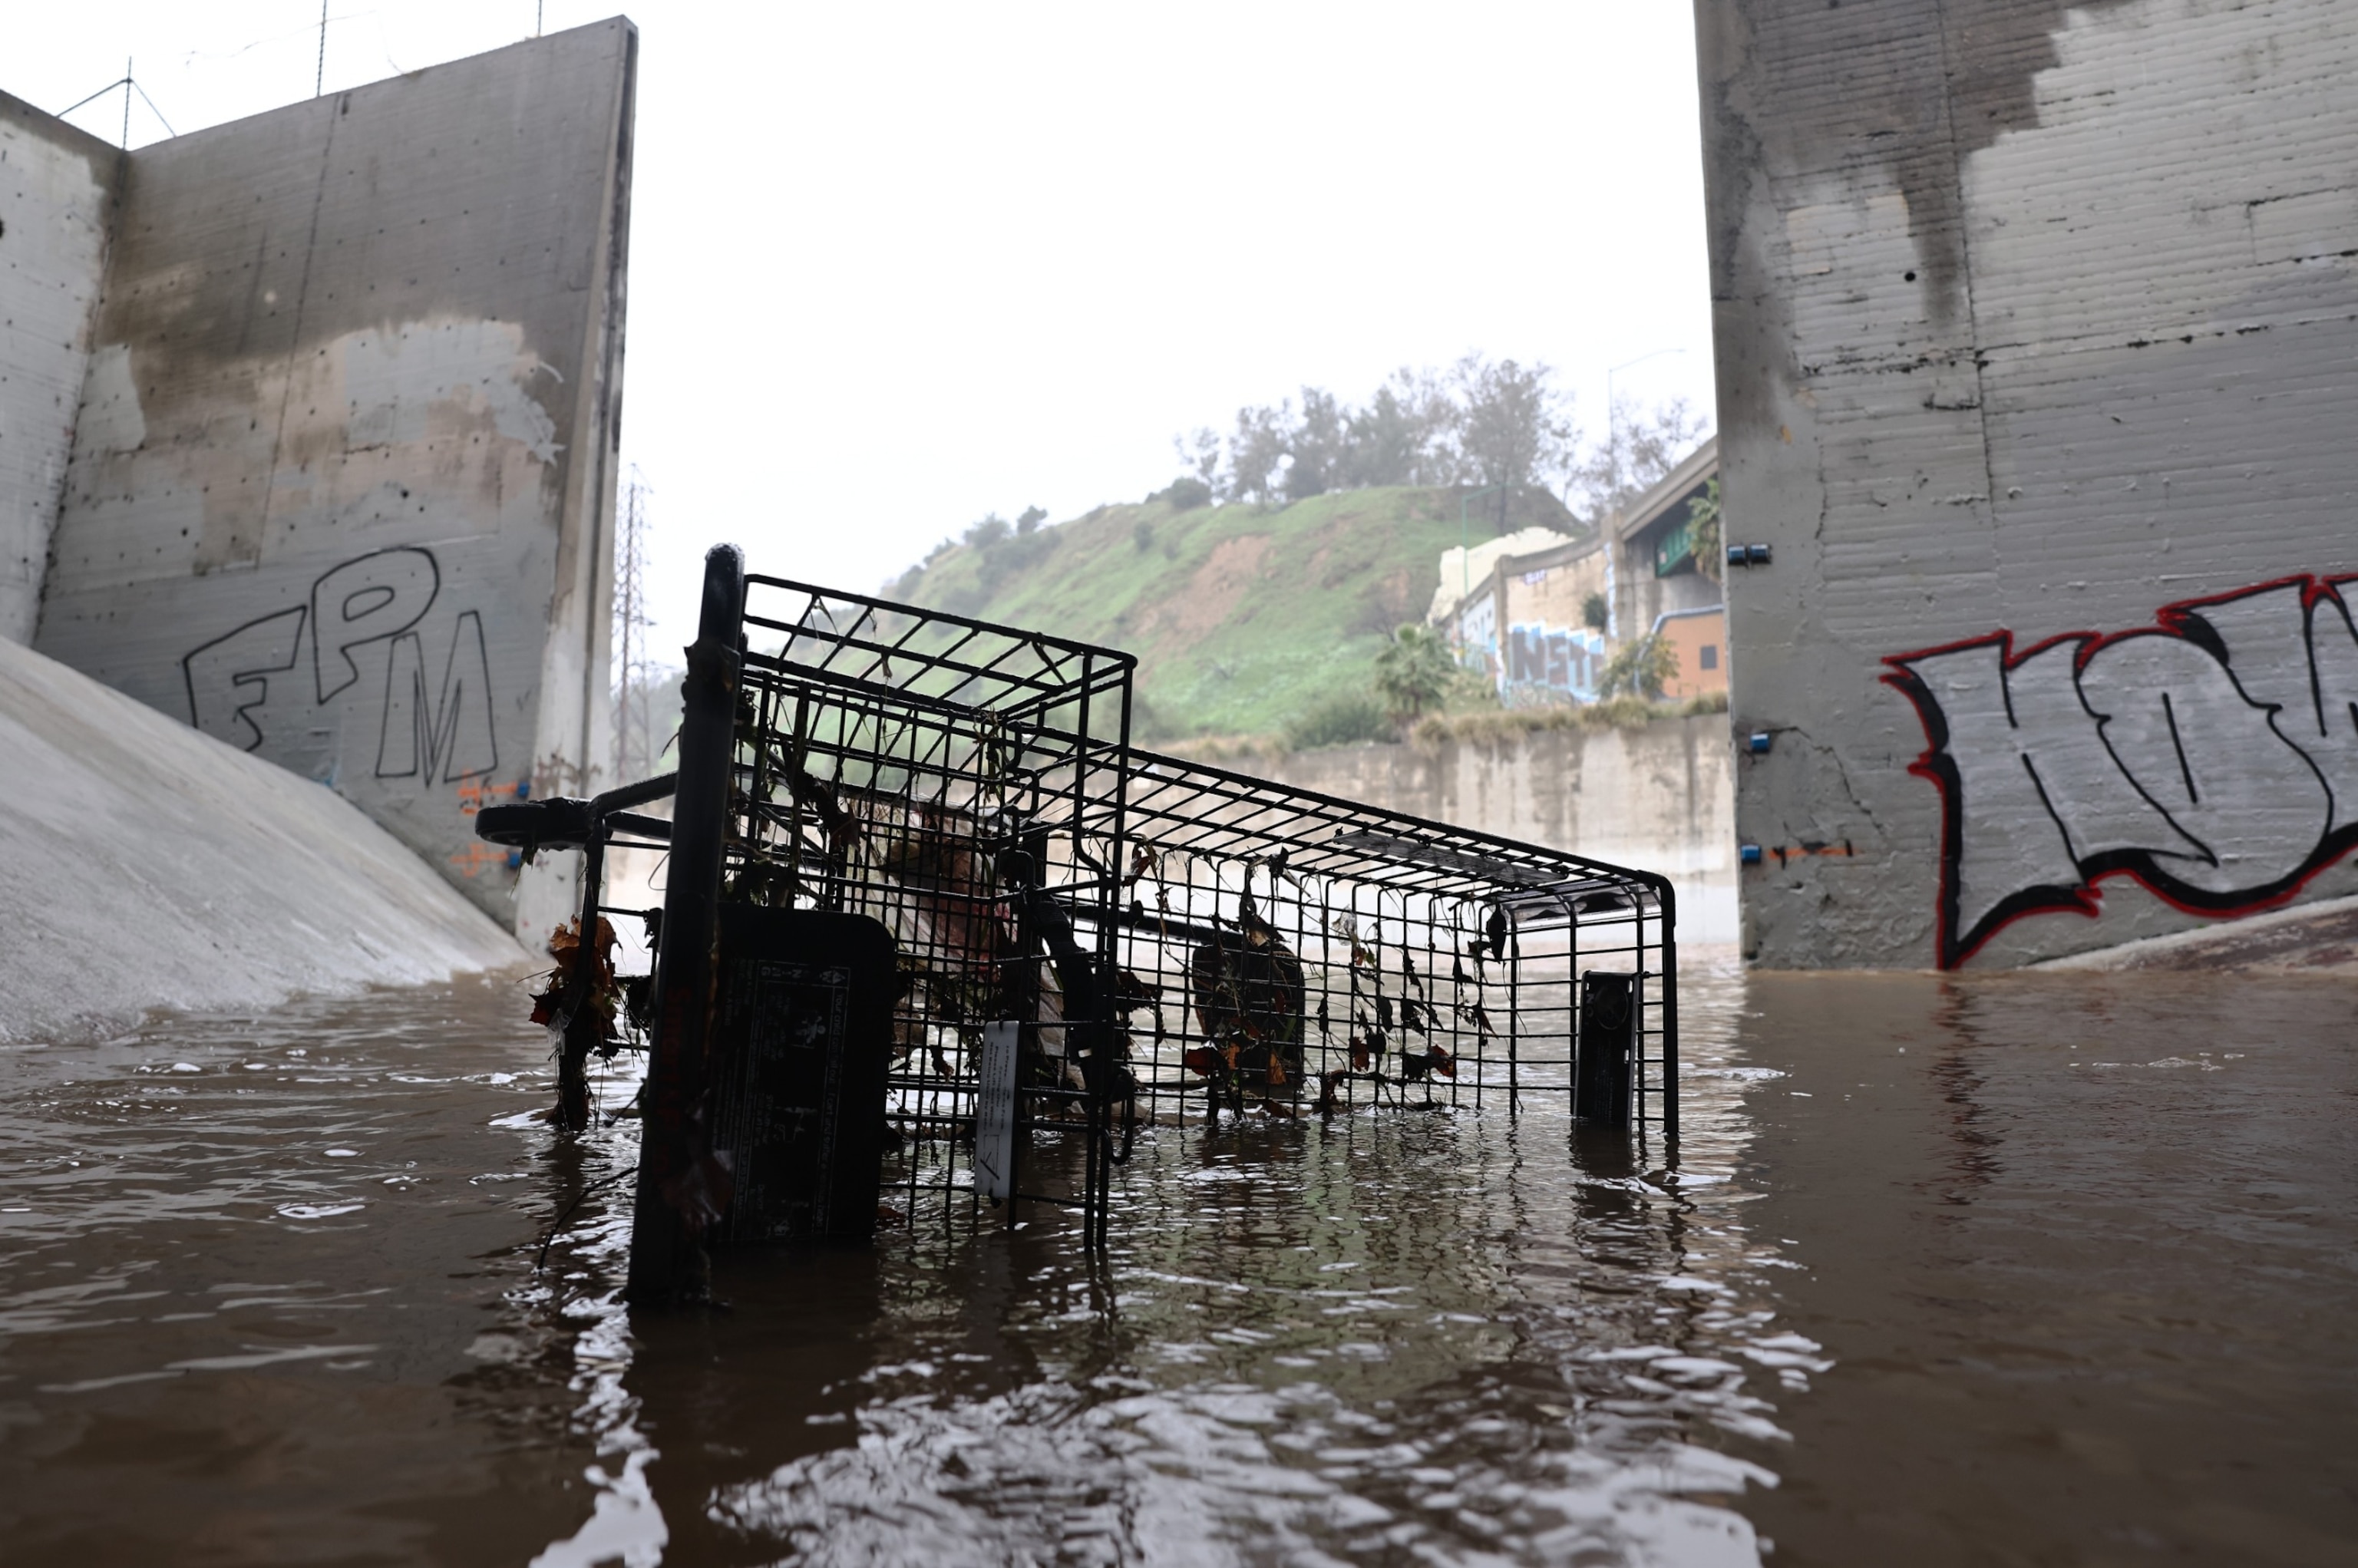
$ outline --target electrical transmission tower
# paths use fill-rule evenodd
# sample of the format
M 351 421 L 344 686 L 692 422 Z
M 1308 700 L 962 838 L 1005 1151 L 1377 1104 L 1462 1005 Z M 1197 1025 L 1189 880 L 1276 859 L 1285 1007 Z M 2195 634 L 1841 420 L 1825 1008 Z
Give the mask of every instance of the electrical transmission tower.
M 620 782 L 633 782 L 652 774 L 658 750 L 650 691 L 654 671 L 648 655 L 647 636 L 651 624 L 644 600 L 646 498 L 652 492 L 634 463 L 624 489 L 616 546 L 613 641 L 616 672 L 614 733 L 615 778 Z

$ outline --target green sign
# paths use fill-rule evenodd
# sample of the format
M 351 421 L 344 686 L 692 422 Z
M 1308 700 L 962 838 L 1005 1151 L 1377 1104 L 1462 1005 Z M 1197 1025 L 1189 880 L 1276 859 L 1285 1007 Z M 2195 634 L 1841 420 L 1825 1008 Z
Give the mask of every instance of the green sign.
M 1694 521 L 1691 516 L 1662 533 L 1656 541 L 1654 568 L 1657 577 L 1671 577 L 1692 563 L 1694 552 Z

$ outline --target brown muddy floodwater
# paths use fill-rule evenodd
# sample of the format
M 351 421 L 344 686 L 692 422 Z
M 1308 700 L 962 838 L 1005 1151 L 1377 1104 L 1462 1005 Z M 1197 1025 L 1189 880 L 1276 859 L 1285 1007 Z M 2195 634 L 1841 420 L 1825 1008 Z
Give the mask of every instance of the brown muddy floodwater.
M 718 1273 L 731 1309 L 631 1320 L 614 1304 L 626 1209 L 629 1123 L 574 1148 L 530 1118 L 549 1098 L 545 1044 L 503 981 L 295 1005 L 262 1017 L 161 1018 L 121 1039 L 7 1051 L 0 1170 L 0 1560 L 11 1564 L 672 1563 L 2358 1563 L 2358 991 L 2343 981 L 2189 976 L 1751 977 L 1721 967 L 1686 989 L 1687 1137 L 1677 1152 L 1573 1147 L 1560 1118 L 1363 1112 L 1332 1124 L 1156 1131 L 1121 1179 L 1109 1257 L 1086 1260 L 1062 1216 L 979 1238 L 903 1227 L 869 1251 L 733 1255 Z M 578 1217 L 535 1269 L 550 1220 L 580 1199 Z

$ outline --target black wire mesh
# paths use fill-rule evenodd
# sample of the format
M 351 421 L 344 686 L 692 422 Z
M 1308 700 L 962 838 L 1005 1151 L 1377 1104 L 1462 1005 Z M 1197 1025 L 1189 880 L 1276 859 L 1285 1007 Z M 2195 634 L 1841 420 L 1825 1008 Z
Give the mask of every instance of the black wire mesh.
M 1124 654 L 774 579 L 749 577 L 738 730 L 736 816 L 725 868 L 723 897 L 868 914 L 884 924 L 898 946 L 903 993 L 895 1007 L 887 1119 L 896 1136 L 892 1179 L 914 1214 L 930 1199 L 979 1212 L 973 1145 L 985 1026 L 997 1020 L 1023 1020 L 1016 1108 L 1019 1149 L 1044 1141 L 1077 1141 L 1089 1152 L 1076 1188 L 1056 1162 L 1017 1162 L 1015 1195 L 1101 1213 L 1113 1087 L 1092 1079 L 1117 1058 L 1109 1009 L 1075 972 L 1095 977 L 1109 962 L 1115 871 L 1089 859 L 1089 846 L 1120 844 L 1132 659 Z M 1025 888 L 1054 889 L 1054 908 L 1034 911 Z M 1065 914 L 1064 933 L 1038 931 L 1033 914 Z M 1097 946 L 1077 948 L 1084 929 Z
M 1575 1103 L 1585 974 L 1626 974 L 1636 1081 L 1623 1113 L 1676 1133 L 1675 920 L 1667 882 L 1645 873 L 1317 795 L 1129 745 L 1133 658 L 1121 653 L 791 581 L 749 576 L 723 900 L 864 914 L 884 924 L 898 948 L 887 1185 L 910 1215 L 981 1216 L 975 1140 L 987 1031 L 997 1021 L 1018 1021 L 1015 1196 L 1084 1208 L 1100 1237 L 1108 1186 L 1140 1125 L 1251 1116 L 1287 1119 L 1381 1108 L 1516 1108 L 1534 1095 Z M 1084 1158 L 1031 1158 L 1061 1142 Z
M 1642 872 L 1365 806 L 1134 748 L 1127 803 L 1130 844 L 1120 925 L 1125 995 L 1147 1000 L 1130 1014 L 1130 1048 L 1148 1105 L 1160 1117 L 1331 1111 L 1366 1099 L 1390 1105 L 1518 1106 L 1524 1096 L 1572 1098 L 1581 1005 L 1575 978 L 1594 970 L 1628 975 L 1635 984 L 1633 1119 L 1675 1131 L 1674 919 L 1666 882 Z

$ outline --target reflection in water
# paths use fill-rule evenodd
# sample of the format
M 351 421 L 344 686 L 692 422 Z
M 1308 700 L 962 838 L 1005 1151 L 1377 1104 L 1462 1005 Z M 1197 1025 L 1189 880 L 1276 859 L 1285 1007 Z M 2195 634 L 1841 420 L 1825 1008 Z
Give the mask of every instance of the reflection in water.
M 1944 1203 L 1970 1205 L 1977 1191 L 1995 1182 L 2003 1172 L 1996 1152 L 2003 1140 L 1982 1094 L 1985 1083 L 1974 1063 L 1981 1042 L 1974 1027 L 1974 992 L 1964 984 L 1944 978 L 1933 1015 L 1937 1032 L 1949 1042 L 1931 1051 L 1925 1064 L 1946 1108 L 1949 1139 L 1953 1146 L 1947 1170 L 1937 1184 Z
M 161 1019 L 121 1040 L 14 1054 L 1 1174 L 0 1519 L 16 1561 L 593 1563 L 1562 1560 L 1753 1563 L 1758 1553 L 1732 1498 L 1769 1474 L 1720 1446 L 1777 1435 L 1763 1369 L 1823 1365 L 1761 1304 L 1762 1254 L 1742 1231 L 1740 1070 L 1723 1057 L 1733 979 L 1694 986 L 1686 1144 L 1679 1154 L 1572 1134 L 1560 1117 L 1379 1111 L 1317 1122 L 1155 1130 L 1120 1184 L 1109 1253 L 1087 1257 L 1060 1213 L 979 1236 L 902 1227 L 871 1249 L 734 1252 L 717 1272 L 728 1310 L 629 1319 L 615 1301 L 626 1240 L 632 1123 L 572 1145 L 546 1131 L 546 1041 L 516 1024 L 513 988 L 486 982 L 291 1007 L 262 1019 Z M 109 1504 L 127 1487 L 154 1502 L 132 1514 Z M 573 1216 L 535 1269 L 552 1219 Z

